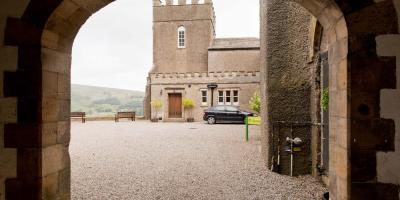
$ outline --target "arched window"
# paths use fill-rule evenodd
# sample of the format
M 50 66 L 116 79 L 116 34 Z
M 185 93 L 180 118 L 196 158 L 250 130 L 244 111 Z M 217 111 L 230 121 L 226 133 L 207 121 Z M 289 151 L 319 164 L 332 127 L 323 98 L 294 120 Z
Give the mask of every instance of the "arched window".
M 186 4 L 188 5 L 192 4 L 192 0 L 186 0 Z
M 166 0 L 160 0 L 160 4 L 161 6 L 165 6 L 166 4 Z
M 203 0 L 198 0 L 198 4 L 204 4 L 206 2 Z
M 173 0 L 173 5 L 179 5 L 179 0 Z
M 186 44 L 186 30 L 184 26 L 180 26 L 178 29 L 178 48 L 184 48 L 186 47 L 185 42 Z

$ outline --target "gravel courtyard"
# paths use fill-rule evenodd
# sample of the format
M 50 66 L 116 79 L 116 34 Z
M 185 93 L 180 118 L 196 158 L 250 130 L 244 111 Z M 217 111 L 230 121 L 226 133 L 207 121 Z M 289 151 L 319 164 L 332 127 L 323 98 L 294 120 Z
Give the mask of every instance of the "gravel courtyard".
M 72 164 L 72 199 L 94 199 L 98 200 L 121 199 L 175 199 L 261 199 L 286 200 L 302 199 L 306 200 L 315 199 L 321 199 L 322 193 L 327 189 L 311 177 L 292 178 L 275 174 L 268 171 L 263 164 L 260 153 L 260 131 L 258 126 L 250 126 L 250 142 L 246 144 L 244 140 L 244 125 L 209 125 L 201 123 L 152 123 L 139 121 L 137 122 L 89 122 L 85 124 L 73 122 L 71 126 L 72 137 L 70 148 Z

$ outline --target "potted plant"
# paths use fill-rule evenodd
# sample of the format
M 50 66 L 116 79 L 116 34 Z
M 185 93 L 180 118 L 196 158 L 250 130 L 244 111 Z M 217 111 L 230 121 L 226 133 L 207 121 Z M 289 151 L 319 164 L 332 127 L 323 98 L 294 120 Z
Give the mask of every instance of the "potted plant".
M 155 101 L 151 101 L 151 103 L 152 109 L 154 114 L 151 120 L 151 122 L 157 122 L 159 121 L 158 114 L 159 116 L 159 111 L 162 109 L 163 105 L 162 101 L 160 100 L 153 100 Z
M 187 122 L 194 122 L 193 111 L 194 106 L 195 108 L 195 104 L 193 100 L 191 99 L 185 98 L 183 101 L 183 106 L 186 114 L 187 113 L 188 113 L 187 118 Z
M 260 113 L 261 105 L 261 98 L 260 96 L 256 91 L 251 98 L 249 102 L 250 108 L 258 114 Z

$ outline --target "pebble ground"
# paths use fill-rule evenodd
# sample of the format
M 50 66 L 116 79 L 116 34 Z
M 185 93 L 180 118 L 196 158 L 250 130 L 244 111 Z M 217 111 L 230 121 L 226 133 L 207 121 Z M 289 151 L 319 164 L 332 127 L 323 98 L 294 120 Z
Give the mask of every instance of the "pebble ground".
M 269 172 L 263 164 L 260 151 L 261 147 L 260 129 L 256 126 L 250 126 L 250 143 L 244 143 L 244 125 L 209 125 L 202 123 L 153 123 L 142 121 L 136 122 L 88 122 L 84 124 L 72 122 L 72 137 L 70 147 L 70 151 L 72 163 L 72 199 L 90 199 L 101 200 L 124 199 L 145 200 L 160 199 L 177 200 L 181 199 L 228 200 L 244 199 L 299 200 L 321 199 L 323 193 L 327 190 L 322 184 L 309 176 L 294 178 Z

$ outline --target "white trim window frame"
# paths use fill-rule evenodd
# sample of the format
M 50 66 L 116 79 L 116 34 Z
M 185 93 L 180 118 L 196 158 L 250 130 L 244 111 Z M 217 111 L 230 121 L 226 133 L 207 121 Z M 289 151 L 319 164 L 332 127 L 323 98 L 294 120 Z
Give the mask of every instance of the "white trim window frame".
M 178 48 L 180 48 L 181 49 L 186 48 L 186 28 L 184 26 L 180 26 L 178 29 Z
M 203 106 L 207 106 L 208 104 L 208 90 L 206 89 L 202 89 L 200 90 L 201 94 L 201 103 L 202 101 L 201 105 Z
M 233 90 L 232 91 L 232 97 L 233 95 L 232 99 L 233 105 L 238 106 L 239 106 L 239 90 L 237 89 Z
M 225 105 L 232 105 L 232 91 L 230 90 L 225 90 Z
M 224 96 L 225 93 L 224 90 L 218 90 L 218 105 L 225 105 L 225 100 L 224 102 L 225 98 L 225 94 Z

